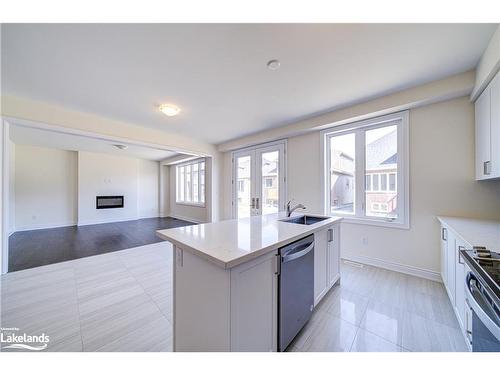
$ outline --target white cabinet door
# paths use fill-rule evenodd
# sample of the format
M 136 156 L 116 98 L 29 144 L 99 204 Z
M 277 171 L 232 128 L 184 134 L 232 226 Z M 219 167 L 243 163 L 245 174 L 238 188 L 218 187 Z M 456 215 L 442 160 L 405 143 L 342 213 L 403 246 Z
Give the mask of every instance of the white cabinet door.
M 328 267 L 327 271 L 328 279 L 328 288 L 330 288 L 336 283 L 340 276 L 340 249 L 339 226 L 335 225 L 327 230 L 327 239 L 328 251 L 327 249 Z
M 456 263 L 455 256 L 456 252 L 455 249 L 455 245 L 456 239 L 455 235 L 452 231 L 448 231 L 446 255 L 447 263 L 447 279 L 446 286 L 452 305 L 455 306 L 455 261 Z
M 490 123 L 491 117 L 490 110 L 491 106 L 490 99 L 490 86 L 488 86 L 475 102 L 475 159 L 476 179 L 480 180 L 481 179 L 489 178 L 489 176 L 491 165 L 491 128 Z
M 458 238 L 457 237 L 455 248 L 455 304 L 456 314 L 458 318 L 461 328 L 464 329 L 465 325 L 465 267 L 463 258 L 460 255 L 460 250 L 464 250 L 467 245 Z
M 441 276 L 442 280 L 445 285 L 447 284 L 447 242 L 448 230 L 445 226 L 441 226 L 441 258 L 440 256 L 441 266 L 440 268 L 441 272 Z
M 231 300 L 231 351 L 253 351 L 260 352 L 277 350 L 277 307 L 278 295 L 277 282 L 276 251 L 258 258 L 231 269 L 231 286 L 230 290 Z M 209 325 L 210 321 L 205 323 Z
M 490 177 L 495 178 L 500 178 L 500 73 L 499 72 L 490 84 L 490 102 L 491 106 L 490 110 L 491 116 L 490 124 L 491 128 L 490 130 L 491 140 L 491 172 Z
M 314 305 L 316 306 L 321 300 L 328 290 L 328 276 L 327 272 L 328 266 L 327 252 L 328 246 L 328 228 L 317 232 L 314 235 L 314 242 L 315 246 L 314 251 Z

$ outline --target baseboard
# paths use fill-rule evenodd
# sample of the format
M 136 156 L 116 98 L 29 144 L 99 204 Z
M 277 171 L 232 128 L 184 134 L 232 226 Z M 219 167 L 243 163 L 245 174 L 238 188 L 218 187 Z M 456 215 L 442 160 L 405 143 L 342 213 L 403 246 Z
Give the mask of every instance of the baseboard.
M 51 224 L 43 225 L 37 225 L 33 226 L 16 228 L 14 232 L 11 233 L 21 232 L 34 230 L 47 229 L 51 229 L 65 227 L 78 225 L 76 224 L 78 223 L 72 222 L 68 223 Z
M 137 220 L 144 219 L 158 218 L 162 217 L 161 215 L 157 214 L 156 215 L 140 216 L 137 218 Z
M 165 217 L 170 217 L 181 220 L 192 222 L 198 224 L 205 223 L 205 221 L 200 220 L 178 215 L 168 215 Z
M 373 266 L 410 275 L 428 279 L 433 281 L 442 282 L 440 273 L 412 266 L 400 264 L 401 263 L 390 262 L 385 260 L 357 255 L 351 255 L 347 256 L 342 256 L 342 259 L 355 262 Z
M 137 217 L 130 217 L 132 218 L 113 219 L 101 220 L 91 221 L 79 222 L 75 225 L 79 226 L 83 226 L 101 224 L 114 223 L 119 222 L 130 221 L 139 220 L 139 218 Z

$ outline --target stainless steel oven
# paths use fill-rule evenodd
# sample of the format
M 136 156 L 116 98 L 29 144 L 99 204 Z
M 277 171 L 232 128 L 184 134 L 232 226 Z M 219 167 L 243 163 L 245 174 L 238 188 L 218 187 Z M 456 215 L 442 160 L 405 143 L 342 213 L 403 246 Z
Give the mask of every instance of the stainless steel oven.
M 467 333 L 471 336 L 472 352 L 500 352 L 500 308 L 498 299 L 479 275 L 475 275 L 473 272 L 469 272 L 466 278 L 466 296 L 467 302 L 472 310 L 472 330 Z

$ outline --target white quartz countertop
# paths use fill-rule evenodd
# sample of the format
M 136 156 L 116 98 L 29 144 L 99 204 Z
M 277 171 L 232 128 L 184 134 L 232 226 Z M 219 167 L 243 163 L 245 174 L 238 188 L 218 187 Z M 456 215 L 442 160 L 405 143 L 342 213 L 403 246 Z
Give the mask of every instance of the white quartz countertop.
M 253 216 L 249 218 L 228 220 L 223 221 L 162 230 L 156 232 L 159 237 L 170 242 L 179 247 L 227 269 L 243 263 L 302 238 L 342 220 L 340 217 L 329 217 L 325 220 L 311 225 L 302 225 L 278 221 L 285 218 L 285 213 L 258 216 Z M 307 215 L 326 217 L 323 215 L 307 214 Z M 300 216 L 305 213 L 299 213 L 291 216 Z
M 483 246 L 492 251 L 500 252 L 500 221 L 484 220 L 473 219 L 453 217 L 447 217 L 439 216 L 438 220 L 452 230 L 467 243 L 471 246 Z

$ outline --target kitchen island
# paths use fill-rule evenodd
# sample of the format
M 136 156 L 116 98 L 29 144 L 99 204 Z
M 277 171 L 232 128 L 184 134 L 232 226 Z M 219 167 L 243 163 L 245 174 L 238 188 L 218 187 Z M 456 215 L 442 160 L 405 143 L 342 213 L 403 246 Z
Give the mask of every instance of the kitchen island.
M 283 221 L 288 219 L 284 213 L 280 213 L 156 231 L 158 236 L 174 244 L 173 281 L 173 307 L 174 351 L 277 351 L 278 313 L 279 248 L 314 234 L 314 306 L 339 279 L 340 240 L 339 217 L 321 217 L 321 221 L 307 225 Z M 299 219 L 302 214 L 291 216 Z

